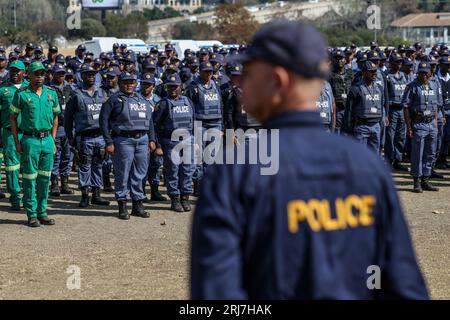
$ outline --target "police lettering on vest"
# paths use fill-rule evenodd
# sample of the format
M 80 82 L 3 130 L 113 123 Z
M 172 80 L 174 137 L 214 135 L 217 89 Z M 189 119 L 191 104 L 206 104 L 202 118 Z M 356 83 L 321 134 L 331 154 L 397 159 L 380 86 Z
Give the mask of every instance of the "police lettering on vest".
M 205 88 L 205 86 L 198 81 L 196 86 L 198 90 L 198 101 L 195 110 L 195 114 L 197 119 L 202 120 L 211 120 L 220 119 L 222 116 L 222 109 L 220 95 L 214 81 L 209 81 L 210 88 Z
M 362 96 L 361 103 L 355 106 L 355 114 L 358 119 L 366 120 L 371 121 L 377 121 L 381 119 L 382 115 L 382 97 L 383 93 L 381 87 L 374 83 L 370 89 L 364 84 L 360 85 L 359 88 L 361 90 Z
M 110 118 L 111 128 L 118 133 L 122 131 L 148 131 L 150 128 L 150 121 L 152 121 L 152 108 L 150 102 L 139 93 L 135 93 L 131 96 L 128 96 L 120 92 L 119 92 L 111 96 L 110 101 L 113 105 L 113 110 L 120 110 L 120 113 L 116 114 L 111 120 Z
M 194 110 L 189 100 L 185 97 L 180 97 L 182 98 L 176 100 L 167 98 L 162 99 L 159 103 L 163 104 L 167 104 L 168 110 L 168 117 L 164 119 L 163 128 L 158 128 L 163 131 L 163 135 L 170 136 L 173 131 L 179 129 L 184 129 L 188 130 L 192 134 L 193 132 Z
M 437 110 L 438 104 L 438 96 L 437 98 L 438 89 L 434 82 L 429 82 L 427 86 L 422 85 L 418 79 L 415 79 L 414 81 L 407 85 L 403 99 L 403 103 L 409 106 L 413 114 L 417 114 L 423 116 L 431 117 Z

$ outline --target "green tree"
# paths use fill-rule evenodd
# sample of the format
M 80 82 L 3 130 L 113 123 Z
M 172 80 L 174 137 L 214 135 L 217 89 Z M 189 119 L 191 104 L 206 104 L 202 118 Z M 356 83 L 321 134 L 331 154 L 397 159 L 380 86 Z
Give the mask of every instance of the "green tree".
M 82 19 L 81 28 L 80 30 L 77 30 L 73 33 L 77 36 L 86 39 L 90 39 L 93 37 L 101 37 L 106 35 L 106 30 L 102 23 L 96 20 L 92 19 Z
M 175 24 L 172 30 L 171 36 L 175 39 L 182 39 L 205 40 L 212 40 L 216 38 L 214 32 L 211 32 L 211 27 L 207 23 L 203 23 L 184 21 L 182 21 Z
M 254 19 L 241 2 L 237 4 L 223 4 L 217 7 L 216 12 L 216 18 L 215 29 L 218 35 L 218 38 L 224 43 L 238 43 L 247 42 L 260 25 Z

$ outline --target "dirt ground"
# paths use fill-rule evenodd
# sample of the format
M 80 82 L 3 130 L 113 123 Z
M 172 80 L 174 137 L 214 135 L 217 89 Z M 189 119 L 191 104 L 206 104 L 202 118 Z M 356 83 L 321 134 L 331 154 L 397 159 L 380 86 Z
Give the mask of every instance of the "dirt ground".
M 90 209 L 78 209 L 79 192 L 74 196 L 64 196 L 60 199 L 49 199 L 50 211 L 57 224 L 52 227 L 29 228 L 25 225 L 26 219 L 24 212 L 16 213 L 9 210 L 9 204 L 6 199 L 0 201 L 0 299 L 188 299 L 188 270 L 191 215 L 170 212 L 168 203 L 154 203 L 146 206 L 151 210 L 151 219 L 133 217 L 128 221 L 122 221 L 113 216 L 117 209 L 115 201 L 107 208 L 94 206 Z M 411 183 L 409 176 L 402 174 L 395 174 L 400 194 L 412 235 L 416 252 L 433 299 L 450 299 L 450 171 L 441 171 L 447 178 L 434 184 L 442 188 L 439 192 L 418 194 L 410 193 Z M 72 265 L 78 266 L 81 276 L 80 289 L 69 290 L 67 286 L 68 277 L 67 268 Z M 106 194 L 106 198 L 113 201 L 113 194 Z M 71 182 L 76 183 L 76 176 L 72 175 Z

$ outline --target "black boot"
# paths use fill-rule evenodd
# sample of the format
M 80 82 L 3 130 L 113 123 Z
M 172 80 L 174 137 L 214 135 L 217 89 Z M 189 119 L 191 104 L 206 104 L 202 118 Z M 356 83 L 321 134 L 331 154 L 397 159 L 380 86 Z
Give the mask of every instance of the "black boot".
M 55 197 L 59 197 L 60 195 L 60 190 L 58 184 L 58 176 L 54 175 L 51 175 L 51 180 L 50 195 Z
M 157 185 L 152 185 L 151 188 L 151 200 L 154 201 L 167 201 L 167 198 L 160 193 L 158 189 L 160 187 Z
M 177 195 L 173 196 L 171 196 L 171 210 L 175 211 L 176 212 L 184 212 L 184 210 L 180 202 L 180 197 Z
M 82 187 L 81 190 L 82 197 L 80 202 L 78 206 L 84 208 L 89 206 L 89 188 L 87 187 Z
M 200 185 L 199 187 L 199 182 L 198 180 L 194 180 L 193 183 L 193 195 L 196 197 L 200 196 L 199 195 L 199 191 Z
M 429 181 L 429 177 L 422 177 L 421 184 L 422 189 L 425 191 L 437 191 L 440 190 L 436 187 L 432 186 L 430 182 Z
M 92 190 L 92 195 L 91 204 L 101 205 L 103 206 L 107 206 L 111 203 L 107 200 L 103 199 L 100 195 L 100 188 L 96 187 L 93 187 Z
M 111 181 L 110 178 L 110 174 L 104 173 L 103 174 L 103 190 L 106 192 L 112 192 L 115 190 L 112 187 Z
M 118 218 L 124 220 L 129 220 L 130 218 L 130 217 L 127 210 L 127 202 L 125 201 L 118 201 L 119 211 Z
M 74 192 L 69 186 L 68 181 L 68 177 L 64 177 L 64 175 L 61 179 L 61 194 L 73 194 Z
M 414 187 L 413 192 L 417 193 L 421 193 L 423 192 L 420 181 L 420 178 L 418 178 L 414 177 Z
M 35 217 L 33 217 L 28 219 L 28 226 L 33 227 L 40 227 L 40 225 L 39 220 Z
M 405 166 L 401 164 L 397 161 L 395 163 L 394 161 L 393 168 L 397 171 L 404 172 L 408 172 L 408 168 Z
M 143 201 L 141 200 L 139 201 L 133 201 L 132 204 L 132 210 L 131 215 L 138 216 L 144 218 L 148 218 L 151 216 L 144 210 Z
M 45 225 L 53 225 L 55 224 L 55 220 L 53 219 L 51 219 L 47 216 L 43 216 L 45 217 L 38 217 L 37 219 L 39 220 L 40 224 Z
M 185 212 L 187 212 L 191 211 L 191 207 L 189 199 L 189 195 L 187 194 L 183 195 L 181 195 L 181 204 Z

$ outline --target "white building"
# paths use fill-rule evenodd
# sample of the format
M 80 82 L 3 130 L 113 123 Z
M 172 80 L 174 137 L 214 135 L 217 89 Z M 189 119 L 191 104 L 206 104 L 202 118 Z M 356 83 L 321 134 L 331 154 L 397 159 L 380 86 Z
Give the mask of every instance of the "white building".
M 145 8 L 151 9 L 157 7 L 162 10 L 166 7 L 171 7 L 178 11 L 186 11 L 191 12 L 200 7 L 202 4 L 201 0 L 123 0 L 123 9 L 125 12 L 136 11 L 141 11 Z

